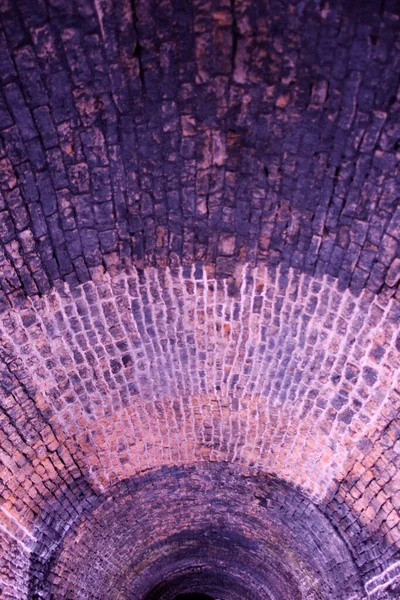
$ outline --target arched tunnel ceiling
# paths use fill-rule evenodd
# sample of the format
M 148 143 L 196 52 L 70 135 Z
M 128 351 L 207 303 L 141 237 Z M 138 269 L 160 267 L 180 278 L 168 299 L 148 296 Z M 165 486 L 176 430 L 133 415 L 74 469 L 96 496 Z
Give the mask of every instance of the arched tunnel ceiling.
M 0 267 L 1 413 L 0 597 L 8 600 L 173 599 L 179 594 L 202 593 L 218 599 L 292 599 L 389 600 L 400 596 L 399 292 L 400 12 L 396 1 L 162 0 L 1 0 L 0 5 Z
M 193 579 L 197 579 L 200 591 L 226 598 L 226 581 L 230 598 L 273 598 L 285 596 L 292 598 L 349 597 L 360 590 L 360 583 L 348 550 L 333 528 L 316 508 L 300 494 L 282 483 L 226 464 L 216 462 L 189 467 L 162 469 L 156 473 L 114 487 L 112 499 L 99 497 L 89 516 L 67 535 L 51 577 L 57 581 L 57 597 L 84 596 L 90 588 L 90 598 L 174 598 L 177 591 L 183 593 L 192 589 Z M 338 593 L 337 581 L 340 576 L 346 581 Z M 222 590 L 216 582 L 215 570 L 222 581 Z M 91 565 L 90 573 L 86 567 L 87 559 Z

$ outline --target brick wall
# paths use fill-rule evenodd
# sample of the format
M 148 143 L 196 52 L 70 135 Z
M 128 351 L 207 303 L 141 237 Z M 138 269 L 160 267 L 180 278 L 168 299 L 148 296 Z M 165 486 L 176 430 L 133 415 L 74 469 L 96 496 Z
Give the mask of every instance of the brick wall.
M 49 587 L 41 592 L 43 598 L 83 598 L 90 588 L 90 598 L 173 598 L 178 591 L 190 591 L 193 587 L 192 576 L 202 591 L 218 596 L 229 590 L 233 598 L 275 598 L 282 595 L 295 599 L 324 597 L 346 599 L 360 597 L 360 583 L 357 572 L 345 544 L 316 507 L 300 494 L 281 482 L 226 463 L 204 463 L 193 466 L 165 468 L 113 487 L 66 538 L 62 548 L 52 566 L 47 581 Z
M 67 530 L 82 514 L 81 501 L 149 469 L 207 461 L 236 462 L 257 471 L 272 473 L 301 489 L 321 506 L 347 541 L 366 579 L 392 564 L 398 553 L 400 527 L 396 507 L 398 487 L 396 466 L 398 429 L 395 422 L 399 409 L 396 347 L 398 303 L 366 292 L 357 299 L 349 292 L 342 293 L 332 277 L 317 281 L 294 270 L 239 267 L 233 281 L 216 280 L 198 265 L 189 269 L 136 271 L 112 276 L 99 273 L 95 280 L 72 289 L 65 285 L 43 299 L 29 300 L 1 321 L 1 334 L 8 352 L 5 381 L 9 387 L 3 401 L 11 410 L 2 420 L 10 439 L 19 439 L 21 453 L 16 455 L 10 441 L 6 464 L 9 477 L 4 508 L 37 538 L 36 552 L 49 557 Z M 38 507 L 47 524 L 44 531 L 37 516 Z
M 201 586 L 206 571 L 214 596 L 229 588 L 232 598 L 279 596 L 390 600 L 400 593 L 399 456 L 399 352 L 400 204 L 398 199 L 400 18 L 393 0 L 341 2 L 191 0 L 184 4 L 170 0 L 4 0 L 0 6 L 0 495 L 0 596 L 9 599 L 116 597 L 134 593 L 168 599 L 187 585 L 189 571 Z M 220 542 L 229 516 L 228 504 L 247 498 L 242 480 L 267 477 L 280 480 L 278 506 L 307 506 L 300 527 L 274 513 L 274 541 L 260 534 L 258 555 L 246 546 L 252 535 L 247 513 Z M 221 552 L 210 565 L 186 563 L 179 576 L 180 519 L 190 531 L 191 485 L 198 495 L 198 533 L 207 520 L 201 498 L 214 502 L 209 486 L 227 464 L 234 470 L 212 539 Z M 179 537 L 163 551 L 171 557 L 161 565 L 160 548 L 139 572 L 126 548 L 116 562 L 124 532 L 116 525 L 126 509 L 145 510 L 128 491 L 145 476 L 149 489 L 140 500 L 151 507 L 162 496 L 151 525 L 155 532 L 170 528 Z M 328 566 L 311 531 L 315 523 L 336 566 L 338 549 L 348 553 L 343 573 Z M 170 518 L 162 482 L 174 502 L 175 478 L 182 478 L 182 493 Z M 279 551 L 276 541 L 281 535 L 297 552 Z M 202 557 L 204 536 L 189 541 Z M 109 576 L 121 592 L 103 587 Z M 229 562 L 234 548 L 241 555 L 236 565 Z M 260 532 L 265 514 L 254 517 Z M 166 581 L 156 580 L 158 563 Z M 262 574 L 260 559 L 272 567 Z M 139 539 L 132 523 L 131 544 Z M 283 593 L 283 572 L 290 585 Z

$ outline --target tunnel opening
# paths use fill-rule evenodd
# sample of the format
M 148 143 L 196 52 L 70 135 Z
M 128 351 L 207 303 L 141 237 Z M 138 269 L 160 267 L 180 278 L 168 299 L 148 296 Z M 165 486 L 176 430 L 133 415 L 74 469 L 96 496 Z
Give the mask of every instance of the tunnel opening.
M 184 594 L 180 594 L 176 596 L 175 596 L 174 600 L 215 600 L 213 597 L 206 594 L 200 593 L 186 593 Z
M 360 583 L 350 556 L 325 516 L 297 489 L 283 481 L 237 465 L 223 463 L 197 464 L 186 467 L 166 467 L 116 485 L 96 502 L 83 521 L 78 521 L 71 529 L 56 553 L 48 559 L 47 565 L 38 564 L 39 569 L 31 572 L 31 596 L 36 593 L 42 598 L 85 598 L 85 591 L 74 596 L 72 577 L 65 578 L 61 593 L 54 594 L 54 578 L 67 569 L 74 574 L 74 583 L 82 581 L 87 560 L 97 569 L 106 553 L 122 558 L 100 581 L 92 581 L 92 599 L 110 598 L 121 577 L 121 564 L 124 569 L 124 586 L 116 598 L 139 598 L 145 600 L 181 600 L 185 598 L 211 600 L 270 600 L 280 598 L 319 600 L 323 598 L 338 600 L 360 592 Z M 343 574 L 343 584 L 339 587 L 331 574 L 339 568 Z M 47 580 L 39 577 L 45 568 L 48 575 Z M 86 546 L 86 562 L 80 559 Z M 159 535 L 155 540 L 151 536 L 156 529 Z M 77 547 L 76 539 L 81 540 L 82 546 Z M 324 555 L 317 550 L 323 545 Z

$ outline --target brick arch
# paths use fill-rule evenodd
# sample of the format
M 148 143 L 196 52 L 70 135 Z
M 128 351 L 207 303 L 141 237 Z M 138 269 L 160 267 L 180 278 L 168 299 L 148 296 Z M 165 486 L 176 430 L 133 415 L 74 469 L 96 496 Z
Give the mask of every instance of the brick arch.
M 397 8 L 390 0 L 362 2 L 216 1 L 39 0 L 34 6 L 26 0 L 5 0 L 0 7 L 0 157 L 1 517 L 0 595 L 17 600 L 29 598 L 28 579 L 34 552 L 43 559 L 52 555 L 81 518 L 86 505 L 113 487 L 151 470 L 202 463 L 228 463 L 282 479 L 318 506 L 349 549 L 368 599 L 392 598 L 399 580 L 399 334 L 399 203 L 398 199 L 399 111 L 399 24 Z
M 397 305 L 366 295 L 358 299 L 339 292 L 329 278 L 319 282 L 297 272 L 269 271 L 244 267 L 240 269 L 231 295 L 228 283 L 207 276 L 205 271 L 181 269 L 177 272 L 152 270 L 105 277 L 71 290 L 66 287 L 46 299 L 31 302 L 11 320 L 4 321 L 3 336 L 10 353 L 10 389 L 19 383 L 22 392 L 30 390 L 36 401 L 36 411 L 48 420 L 48 429 L 78 445 L 82 454 L 91 454 L 91 483 L 98 489 L 152 467 L 203 459 L 235 461 L 275 472 L 316 498 L 323 498 L 336 474 L 341 472 L 352 451 L 347 442 L 364 444 L 372 434 L 377 436 L 388 416 L 396 417 L 396 379 L 392 378 L 392 361 L 395 357 Z M 385 340 L 376 339 L 384 328 Z
M 100 493 L 149 469 L 202 462 L 234 462 L 276 476 L 303 490 L 323 511 L 346 542 L 354 560 L 363 557 L 360 569 L 366 581 L 387 569 L 396 569 L 398 518 L 396 511 L 396 473 L 392 465 L 398 433 L 396 422 L 398 406 L 394 373 L 397 303 L 365 294 L 357 299 L 349 292 L 342 294 L 332 279 L 318 281 L 294 271 L 241 268 L 232 282 L 213 279 L 199 265 L 188 270 L 146 270 L 98 277 L 96 281 L 71 289 L 65 286 L 44 300 L 30 301 L 3 325 L 2 334 L 8 350 L 9 375 L 15 383 L 8 401 L 19 397 L 18 415 L 25 416 L 28 401 L 34 406 L 42 429 L 25 419 L 19 436 L 27 436 L 26 423 L 32 428 L 30 450 L 26 443 L 21 475 L 12 488 L 6 512 L 23 527 L 16 531 L 26 545 L 47 560 L 69 529 L 81 518 L 81 501 L 90 502 Z M 387 473 L 381 481 L 378 465 L 386 465 Z M 8 469 L 12 471 L 16 460 L 9 456 Z
M 173 598 L 178 593 L 199 590 L 227 598 L 277 598 L 284 594 L 294 599 L 305 597 L 354 598 L 361 592 L 361 584 L 356 567 L 344 543 L 320 511 L 298 491 L 275 478 L 270 478 L 232 464 L 203 462 L 192 466 L 163 468 L 113 487 L 83 512 L 81 520 L 67 534 L 63 543 L 46 568 L 32 569 L 31 592 L 34 598 L 80 598 L 89 589 L 92 598 Z

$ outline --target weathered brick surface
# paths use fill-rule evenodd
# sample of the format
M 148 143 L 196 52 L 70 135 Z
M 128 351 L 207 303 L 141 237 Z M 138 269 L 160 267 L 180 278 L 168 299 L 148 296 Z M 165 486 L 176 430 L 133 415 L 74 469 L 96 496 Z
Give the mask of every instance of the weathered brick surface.
M 225 507 L 210 538 L 226 557 L 234 546 L 241 558 L 233 565 L 217 558 L 207 576 L 226 582 L 209 591 L 218 597 L 227 588 L 231 598 L 306 597 L 389 600 L 400 595 L 399 298 L 400 262 L 399 137 L 400 18 L 393 0 L 354 2 L 189 0 L 186 4 L 169 0 L 5 0 L 0 3 L 0 495 L 0 598 L 12 599 L 116 597 L 144 593 L 163 552 L 161 531 L 175 531 L 180 545 L 179 522 L 199 533 L 206 512 L 222 499 L 227 505 L 243 492 L 240 475 L 228 482 L 226 498 L 215 482 L 216 462 L 284 479 L 291 500 L 275 499 L 290 512 L 299 501 L 306 515 L 316 514 L 311 501 L 320 507 L 318 518 L 275 521 L 272 537 L 260 538 L 260 549 L 222 542 L 219 537 L 230 519 Z M 147 530 L 156 547 L 153 568 L 150 558 L 130 557 L 126 545 L 139 539 L 121 528 L 128 507 L 146 517 L 156 510 Z M 166 585 L 148 597 L 170 598 L 187 583 L 175 577 L 172 560 L 159 567 Z M 129 498 L 137 477 L 150 470 L 143 506 Z M 165 487 L 172 502 L 179 480 L 186 491 L 168 513 L 168 500 L 159 489 L 168 465 Z M 322 555 L 310 529 L 316 522 L 330 553 Z M 251 510 L 242 523 L 237 513 L 227 540 L 252 522 Z M 336 559 L 343 539 L 350 553 L 341 573 Z M 187 504 L 198 492 L 199 501 L 191 523 Z M 271 566 L 267 576 L 260 572 L 260 556 Z M 204 579 L 202 569 L 190 572 L 199 585 Z M 197 475 L 182 474 L 188 464 L 196 465 Z M 192 538 L 200 556 L 207 547 Z M 285 539 L 279 558 L 276 539 Z M 173 544 L 170 555 L 181 561 Z
M 28 11 L 24 0 L 4 1 L 0 10 L 1 78 L 4 85 L 0 105 L 0 175 L 3 270 L 6 274 L 0 285 L 4 292 L 44 293 L 59 280 L 85 282 L 91 278 L 93 269 L 115 254 L 122 262 L 161 267 L 200 260 L 215 265 L 219 276 L 231 276 L 236 261 L 293 266 L 318 277 L 325 273 L 338 278 L 341 286 L 358 294 L 363 290 L 396 292 L 399 280 L 399 253 L 397 239 L 400 215 L 396 192 L 398 185 L 399 103 L 397 97 L 399 57 L 398 15 L 391 5 L 381 11 L 381 2 L 356 3 L 353 11 L 339 2 L 320 10 L 317 4 L 281 1 L 231 4 L 225 0 L 192 1 L 181 10 L 170 0 L 119 1 L 44 2 Z M 22 232 L 32 232 L 32 250 L 25 250 Z
M 357 572 L 344 543 L 320 511 L 302 495 L 281 482 L 264 476 L 255 476 L 251 471 L 222 463 L 203 463 L 196 466 L 165 468 L 110 489 L 106 495 L 97 499 L 83 521 L 69 532 L 44 584 L 36 582 L 42 598 L 84 598 L 89 588 L 91 598 L 174 598 L 177 591 L 190 591 L 198 585 L 204 591 L 220 597 L 229 588 L 230 597 L 237 599 L 264 598 L 269 600 L 283 595 L 294 600 L 323 598 L 361 598 L 361 587 Z M 163 591 L 155 591 L 161 580 Z
M 34 546 L 26 547 L 21 542 L 19 537 L 15 537 L 13 533 L 7 533 L 3 527 L 4 522 L 7 522 L 8 531 L 19 530 L 18 523 L 10 523 L 3 513 L 0 513 L 0 591 L 1 597 L 6 600 L 10 600 L 29 597 L 29 589 L 30 553 Z
M 400 539 L 400 529 L 398 501 L 400 486 L 400 468 L 398 442 L 399 436 L 399 426 L 398 417 L 388 423 L 382 432 L 381 424 L 371 430 L 368 437 L 352 454 L 352 459 L 348 466 L 349 470 L 338 486 L 333 486 L 333 493 L 325 508 L 325 512 L 334 523 L 339 523 L 344 539 L 350 542 L 354 547 L 353 555 L 360 571 L 368 581 L 366 588 L 369 598 L 386 598 L 383 591 L 392 585 L 394 590 L 399 583 L 400 565 L 398 561 L 394 562 L 399 553 Z M 376 555 L 380 555 L 379 568 L 376 564 Z
M 36 551 L 45 558 L 63 534 L 81 515 L 80 498 L 103 492 L 108 487 L 144 471 L 168 465 L 213 461 L 236 462 L 254 469 L 278 475 L 326 507 L 326 513 L 347 540 L 365 581 L 393 564 L 398 554 L 399 517 L 394 504 L 398 487 L 395 465 L 399 455 L 395 421 L 399 413 L 397 336 L 399 307 L 397 301 L 365 293 L 358 298 L 341 291 L 330 276 L 319 282 L 295 270 L 237 267 L 235 280 L 218 280 L 198 263 L 192 267 L 110 274 L 98 272 L 95 280 L 71 289 L 64 285 L 43 299 L 27 300 L 0 322 L 4 343 L 3 405 L 7 408 L 1 427 L 8 437 L 3 449 L 6 459 L 5 511 L 30 531 L 37 543 Z M 376 464 L 388 465 L 388 481 L 379 479 L 377 470 L 362 487 L 358 479 Z M 38 508 L 48 527 L 44 529 L 36 516 Z M 350 479 L 360 495 L 355 495 Z

